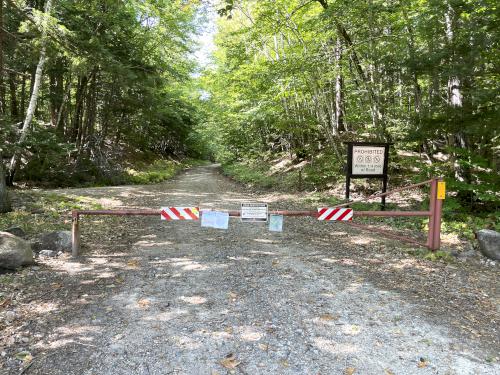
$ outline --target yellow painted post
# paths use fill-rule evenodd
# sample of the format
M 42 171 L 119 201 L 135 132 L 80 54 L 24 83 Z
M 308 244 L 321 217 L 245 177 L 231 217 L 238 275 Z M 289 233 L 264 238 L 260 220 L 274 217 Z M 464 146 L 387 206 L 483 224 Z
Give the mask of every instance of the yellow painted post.
M 444 200 L 446 196 L 446 183 L 443 181 L 438 181 L 437 186 L 437 199 L 440 200 Z

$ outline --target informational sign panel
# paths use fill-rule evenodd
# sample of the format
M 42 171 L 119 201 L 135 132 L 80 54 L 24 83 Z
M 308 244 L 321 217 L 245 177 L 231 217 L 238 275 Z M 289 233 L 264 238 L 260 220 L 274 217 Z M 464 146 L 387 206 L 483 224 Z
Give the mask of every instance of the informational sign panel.
M 347 146 L 346 190 L 346 199 L 350 200 L 350 187 L 351 179 L 356 178 L 375 178 L 382 179 L 382 192 L 385 193 L 387 189 L 388 177 L 388 168 L 389 150 L 391 143 L 354 142 L 344 142 Z M 382 209 L 385 209 L 385 195 L 382 198 Z
M 378 175 L 382 176 L 384 174 L 385 156 L 385 147 L 365 146 L 353 146 L 352 153 L 352 175 Z
M 283 215 L 277 215 L 271 214 L 269 217 L 269 230 L 273 232 L 282 232 L 283 230 Z
M 268 205 L 264 203 L 241 203 L 241 220 L 245 222 L 267 222 L 268 218 Z
M 229 213 L 225 212 L 212 211 L 204 210 L 201 216 L 201 227 L 209 227 L 219 229 L 228 229 L 229 223 Z

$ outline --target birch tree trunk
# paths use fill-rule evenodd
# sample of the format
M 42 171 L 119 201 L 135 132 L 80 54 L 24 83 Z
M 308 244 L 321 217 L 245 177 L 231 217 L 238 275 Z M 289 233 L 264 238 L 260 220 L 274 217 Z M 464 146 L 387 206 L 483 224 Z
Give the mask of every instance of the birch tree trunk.
M 27 138 L 33 117 L 36 110 L 39 93 L 43 74 L 43 70 L 46 59 L 46 39 L 48 18 L 50 14 L 52 0 L 47 0 L 44 11 L 44 18 L 42 26 L 42 31 L 41 42 L 42 44 L 39 61 L 36 68 L 32 93 L 26 115 L 23 124 L 20 137 L 17 144 L 17 149 L 15 150 L 10 162 L 7 184 L 12 185 L 16 171 L 18 167 L 20 159 L 20 152 L 19 147 Z
M 454 115 L 456 121 L 462 122 L 463 99 L 462 86 L 462 78 L 457 74 L 449 74 L 447 83 L 448 99 L 448 105 Z M 455 49 L 454 45 L 455 41 L 456 12 L 451 3 L 447 0 L 446 4 L 447 8 L 445 14 L 446 38 L 449 45 L 452 49 L 453 53 L 449 60 L 449 64 L 456 64 L 455 57 Z M 453 164 L 455 177 L 458 181 L 470 183 L 470 172 L 469 168 L 462 166 L 458 161 L 459 156 L 454 149 L 451 153 L 450 160 Z M 467 149 L 467 142 L 463 132 L 459 125 L 448 134 L 448 143 L 450 147 L 461 149 Z

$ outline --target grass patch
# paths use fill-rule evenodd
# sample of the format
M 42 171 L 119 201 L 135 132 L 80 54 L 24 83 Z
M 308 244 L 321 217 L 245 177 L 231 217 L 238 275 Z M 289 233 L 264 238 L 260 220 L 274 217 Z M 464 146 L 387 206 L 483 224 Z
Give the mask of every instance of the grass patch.
M 71 197 L 62 194 L 50 193 L 45 193 L 37 191 L 17 191 L 13 194 L 16 201 L 20 202 L 15 209 L 11 212 L 0 215 L 0 230 L 4 230 L 10 227 L 19 227 L 23 229 L 29 237 L 42 232 L 58 230 L 69 230 L 71 226 L 71 222 L 70 211 L 74 209 L 102 209 L 102 206 L 90 198 L 81 196 Z
M 168 160 L 156 160 L 153 164 L 147 165 L 143 164 L 134 166 L 133 168 L 127 168 L 125 171 L 125 181 L 131 184 L 149 184 L 158 183 L 169 179 L 176 175 L 183 167 L 182 163 Z
M 152 164 L 140 163 L 126 169 L 125 171 L 124 184 L 153 184 L 162 182 L 172 178 L 180 171 L 184 169 L 206 164 L 208 162 L 192 159 L 187 159 L 181 162 L 170 160 L 159 159 L 153 162 Z

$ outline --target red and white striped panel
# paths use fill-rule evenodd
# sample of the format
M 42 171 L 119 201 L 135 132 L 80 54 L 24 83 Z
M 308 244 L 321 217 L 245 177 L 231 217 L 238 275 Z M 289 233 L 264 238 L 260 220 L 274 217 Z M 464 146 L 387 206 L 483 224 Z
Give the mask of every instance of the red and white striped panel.
M 161 207 L 161 220 L 167 220 L 169 221 L 174 220 L 199 220 L 199 207 Z
M 352 221 L 353 213 L 353 208 L 333 208 L 323 207 L 318 209 L 318 220 L 327 221 Z

